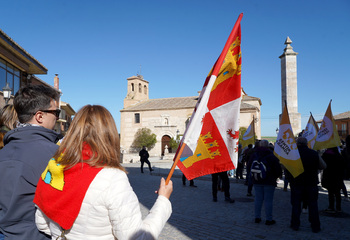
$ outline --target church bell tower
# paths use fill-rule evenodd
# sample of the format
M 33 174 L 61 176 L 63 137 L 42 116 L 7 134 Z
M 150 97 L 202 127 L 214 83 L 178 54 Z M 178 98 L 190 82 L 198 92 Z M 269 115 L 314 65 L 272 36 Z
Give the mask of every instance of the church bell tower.
M 127 78 L 128 84 L 127 91 L 127 95 L 124 100 L 124 109 L 136 104 L 142 101 L 150 99 L 149 98 L 149 82 L 145 80 L 144 80 L 142 75 L 136 75 L 138 76 L 133 76 L 129 78 Z

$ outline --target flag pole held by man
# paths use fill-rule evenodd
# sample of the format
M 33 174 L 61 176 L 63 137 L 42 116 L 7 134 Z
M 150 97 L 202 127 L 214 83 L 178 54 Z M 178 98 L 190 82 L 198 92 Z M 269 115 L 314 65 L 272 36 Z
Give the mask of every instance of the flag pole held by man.
M 239 133 L 239 119 L 241 96 L 241 35 L 240 22 L 243 16 L 242 12 L 237 20 L 221 54 L 207 77 L 195 108 L 188 126 L 181 141 L 179 151 L 176 153 L 173 166 L 167 178 L 166 183 L 169 181 L 176 166 L 183 172 L 187 179 L 191 180 L 197 177 L 219 172 L 227 171 L 235 168 L 237 161 L 237 157 Z
M 280 124 L 279 131 L 276 142 L 274 150 L 274 154 L 280 161 L 288 171 L 292 174 L 294 178 L 301 174 L 304 171 L 302 162 L 301 161 L 299 153 L 291 126 L 287 108 L 287 103 L 285 103 Z

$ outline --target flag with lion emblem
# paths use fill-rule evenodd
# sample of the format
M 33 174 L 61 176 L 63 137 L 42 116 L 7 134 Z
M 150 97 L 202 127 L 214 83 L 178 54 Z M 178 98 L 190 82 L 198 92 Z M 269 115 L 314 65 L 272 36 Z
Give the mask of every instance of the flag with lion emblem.
M 240 22 L 243 15 L 241 13 L 229 37 L 221 54 L 207 77 L 192 116 L 180 144 L 180 150 L 175 157 L 175 159 L 180 155 L 177 165 L 184 174 L 188 180 L 201 176 L 209 174 L 231 170 L 235 168 L 237 160 L 238 143 L 239 135 L 239 119 L 241 96 L 241 33 Z

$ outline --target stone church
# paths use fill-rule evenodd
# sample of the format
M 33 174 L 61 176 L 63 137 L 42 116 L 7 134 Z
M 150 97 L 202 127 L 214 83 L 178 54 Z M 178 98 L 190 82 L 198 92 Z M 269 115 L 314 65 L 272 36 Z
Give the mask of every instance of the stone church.
M 181 137 L 186 129 L 186 125 L 189 121 L 199 96 L 153 99 L 149 99 L 149 82 L 144 79 L 142 75 L 138 75 L 127 78 L 127 94 L 124 100 L 124 108 L 120 110 L 121 114 L 120 136 L 121 146 L 121 150 L 125 158 L 129 154 L 133 154 L 131 147 L 136 131 L 141 128 L 149 128 L 157 137 L 157 142 L 154 148 L 149 151 L 150 156 L 161 156 L 168 151 L 169 142 L 171 138 L 176 139 L 178 135 Z M 248 128 L 254 117 L 255 121 L 256 136 L 261 139 L 261 119 L 260 108 L 262 104 L 260 98 L 249 96 L 242 90 L 242 98 L 240 110 L 240 127 Z

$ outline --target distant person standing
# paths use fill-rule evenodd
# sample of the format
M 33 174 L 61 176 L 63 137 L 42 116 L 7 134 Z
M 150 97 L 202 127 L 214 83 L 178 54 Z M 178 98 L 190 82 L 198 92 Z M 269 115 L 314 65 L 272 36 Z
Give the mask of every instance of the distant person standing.
M 286 171 L 287 175 L 290 179 L 291 195 L 292 212 L 291 223 L 291 228 L 296 231 L 300 228 L 300 215 L 302 210 L 301 205 L 302 202 L 305 203 L 308 208 L 309 212 L 309 221 L 311 224 L 312 231 L 316 233 L 320 231 L 320 222 L 318 210 L 318 170 L 321 170 L 323 168 L 320 164 L 319 156 L 317 152 L 309 148 L 307 144 L 307 139 L 303 137 L 299 137 L 297 140 L 297 145 L 301 160 L 304 168 L 304 172 L 297 176 L 296 178 L 292 177 L 290 173 Z
M 322 186 L 328 190 L 328 194 L 329 206 L 325 211 L 329 213 L 341 212 L 341 190 L 343 182 L 343 176 L 344 166 L 345 166 L 343 157 L 340 154 L 337 147 L 332 147 L 334 148 L 329 148 L 323 153 L 322 157 L 326 164 L 327 164 L 327 168 L 323 170 L 322 181 L 321 180 Z M 335 204 L 336 210 L 334 207 Z
M 251 171 L 252 178 L 255 191 L 255 223 L 261 223 L 261 211 L 263 203 L 265 208 L 266 221 L 265 222 L 266 225 L 272 225 L 277 222 L 273 219 L 272 211 L 273 213 L 273 201 L 275 188 L 277 184 L 276 181 L 278 177 L 281 177 L 282 173 L 281 164 L 280 166 L 279 160 L 272 152 L 268 147 L 268 140 L 261 140 L 252 158 Z
M 182 181 L 184 186 L 186 186 L 186 178 L 184 174 L 182 174 Z M 190 180 L 190 185 L 188 186 L 192 187 L 196 187 L 198 186 L 194 185 L 194 180 L 192 180 L 194 179 Z
M 230 203 L 234 203 L 236 201 L 233 199 L 231 199 L 230 194 L 230 182 L 228 176 L 227 171 L 223 171 L 225 172 L 222 172 L 211 174 L 212 178 L 212 189 L 213 201 L 216 202 L 217 202 L 218 181 L 219 177 L 220 177 L 222 181 L 222 188 L 224 189 L 225 201 Z
M 148 159 L 149 158 L 149 154 L 148 151 L 147 151 L 145 146 L 143 146 L 141 151 L 139 153 L 141 164 L 141 173 L 145 173 L 143 171 L 143 167 L 144 163 L 147 163 L 149 168 L 150 172 L 154 170 L 151 168 L 151 164 Z

